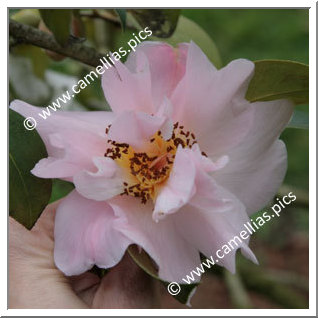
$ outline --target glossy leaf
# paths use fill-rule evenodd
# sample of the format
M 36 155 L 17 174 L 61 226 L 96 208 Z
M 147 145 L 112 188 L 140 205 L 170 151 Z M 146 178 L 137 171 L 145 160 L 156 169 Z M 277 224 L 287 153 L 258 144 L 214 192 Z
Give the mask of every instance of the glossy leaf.
M 214 42 L 204 30 L 198 25 L 193 21 L 183 16 L 180 16 L 178 24 L 176 29 L 173 35 L 169 38 L 164 40 L 166 42 L 174 46 L 180 43 L 193 41 L 198 45 L 216 67 L 219 68 L 222 66 L 221 58 L 218 50 Z M 152 36 L 152 40 L 162 40 Z
M 35 177 L 30 171 L 40 159 L 47 157 L 46 149 L 41 139 L 36 130 L 28 131 L 23 127 L 24 117 L 9 109 L 9 214 L 28 229 L 31 229 L 50 199 L 51 193 L 52 183 L 50 179 L 43 179 Z
M 258 61 L 255 61 L 255 72 L 253 77 L 250 82 L 246 95 L 246 99 L 252 102 L 259 101 L 268 101 L 287 98 L 291 100 L 296 104 L 301 104 L 308 103 L 309 97 L 309 69 L 308 65 L 296 62 L 280 60 L 262 60 Z
M 152 31 L 154 36 L 161 38 L 166 38 L 171 36 L 175 30 L 177 25 L 179 16 L 181 11 L 180 9 L 134 9 L 129 11 L 137 21 L 142 28 L 148 27 Z
M 67 42 L 69 38 L 70 32 L 72 13 L 72 11 L 67 9 L 40 9 L 41 16 L 44 22 L 47 27 L 53 34 L 56 40 L 60 45 L 64 46 Z
M 147 273 L 154 278 L 161 281 L 167 289 L 169 282 L 164 281 L 159 278 L 157 271 L 154 264 L 152 260 L 149 256 L 144 250 L 140 251 L 139 251 L 137 245 L 133 245 L 128 248 L 128 251 L 130 255 L 139 266 Z M 197 284 L 179 284 L 181 288 L 180 292 L 176 295 L 172 296 L 180 302 L 186 305 L 189 301 L 195 288 L 199 285 Z
M 124 9 L 115 9 L 115 11 L 117 14 L 120 20 L 123 31 L 125 31 L 126 26 L 127 14 L 126 10 Z
M 309 115 L 308 113 L 303 111 L 295 110 L 292 118 L 290 122 L 287 126 L 287 128 L 292 128 L 305 129 L 309 129 Z
M 73 183 L 58 179 L 53 179 L 52 188 L 52 192 L 50 200 L 50 204 L 51 203 L 60 199 L 64 197 L 70 193 L 74 188 L 74 187 Z

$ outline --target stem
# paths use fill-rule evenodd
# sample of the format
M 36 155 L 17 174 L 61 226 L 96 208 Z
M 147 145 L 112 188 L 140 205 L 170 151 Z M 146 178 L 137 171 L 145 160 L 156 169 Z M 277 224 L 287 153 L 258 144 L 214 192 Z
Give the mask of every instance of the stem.
M 224 274 L 225 282 L 227 286 L 230 296 L 232 302 L 235 308 L 252 308 L 252 305 L 245 287 L 242 281 L 239 273 L 233 274 L 226 270 L 225 270 L 223 274 Z
M 60 54 L 65 56 L 70 57 L 83 63 L 91 66 L 95 67 L 101 64 L 100 59 L 105 55 L 99 54 L 95 49 L 86 46 L 80 43 L 68 43 L 63 47 L 55 40 L 54 36 L 48 33 L 42 31 L 35 28 L 15 21 L 10 19 L 9 26 L 9 34 L 15 39 L 21 42 L 34 45 Z

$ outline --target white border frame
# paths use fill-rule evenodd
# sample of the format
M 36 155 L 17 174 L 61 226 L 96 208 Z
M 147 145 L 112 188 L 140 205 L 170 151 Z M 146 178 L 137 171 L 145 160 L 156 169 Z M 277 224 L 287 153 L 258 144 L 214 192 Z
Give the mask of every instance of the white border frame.
M 309 23 L 310 35 L 309 55 L 310 73 L 310 106 L 309 161 L 310 165 L 309 182 L 309 193 L 311 199 L 309 203 L 309 214 L 310 218 L 309 227 L 310 254 L 309 259 L 309 309 L 224 309 L 144 309 L 99 309 L 26 309 L 7 309 L 7 221 L 8 201 L 4 189 L 8 189 L 8 168 L 7 171 L 7 179 L 1 178 L 1 200 L 3 208 L 1 213 L 0 232 L 1 237 L 0 252 L 2 256 L 0 266 L 1 266 L 0 311 L 1 316 L 72 316 L 118 316 L 122 315 L 137 316 L 161 316 L 165 315 L 186 316 L 205 316 L 209 315 L 218 316 L 316 316 L 316 199 L 316 154 L 316 1 L 285 1 L 279 0 L 257 1 L 234 1 L 224 0 L 217 3 L 208 1 L 196 0 L 195 2 L 163 0 L 154 2 L 136 1 L 130 2 L 126 0 L 116 4 L 117 8 L 140 7 L 193 7 L 193 3 L 198 8 L 209 8 L 212 4 L 214 8 L 224 8 L 228 7 L 239 8 L 309 8 Z M 0 138 L 2 149 L 7 149 L 8 145 L 7 138 L 7 111 L 6 105 L 8 96 L 7 73 L 1 80 L 2 99 L 4 103 L 0 109 L 2 121 Z M 20 0 L 7 1 L 1 11 L 1 30 L 8 30 L 7 19 L 7 7 L 25 7 L 26 3 Z M 3 70 L 7 69 L 8 54 L 7 49 L 7 41 L 3 39 L 1 53 L 1 62 Z M 38 0 L 27 2 L 28 7 L 43 7 L 47 3 Z M 93 0 L 89 2 L 90 7 L 105 7 L 105 2 Z M 7 166 L 7 153 L 1 156 L 1 167 Z M 68 7 L 78 7 L 80 3 L 74 0 L 67 1 Z M 60 0 L 53 3 L 58 7 L 65 7 L 65 2 Z

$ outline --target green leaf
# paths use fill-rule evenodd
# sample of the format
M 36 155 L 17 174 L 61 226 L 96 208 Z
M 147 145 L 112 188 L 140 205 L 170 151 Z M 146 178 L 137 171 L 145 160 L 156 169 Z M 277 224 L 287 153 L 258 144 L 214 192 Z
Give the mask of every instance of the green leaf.
M 173 35 L 169 38 L 164 40 L 166 42 L 174 46 L 180 43 L 193 41 L 198 45 L 207 56 L 214 65 L 218 68 L 222 66 L 221 58 L 218 50 L 214 42 L 204 30 L 193 21 L 183 16 L 180 16 L 178 24 L 176 29 Z M 153 37 L 150 39 L 158 41 L 160 39 Z
M 154 36 L 161 38 L 166 38 L 171 36 L 175 30 L 177 25 L 179 16 L 181 11 L 180 9 L 133 9 L 129 11 L 137 21 L 142 28 L 148 27 L 152 31 Z
M 26 228 L 31 229 L 50 199 L 52 184 L 51 179 L 41 179 L 32 175 L 30 171 L 40 159 L 47 157 L 46 149 L 41 139 L 36 130 L 29 131 L 25 129 L 23 123 L 25 118 L 10 109 L 9 112 L 9 215 L 25 226 Z
M 290 122 L 287 126 L 287 128 L 292 128 L 305 129 L 309 129 L 309 115 L 308 113 L 303 111 L 295 110 L 292 118 Z
M 269 101 L 279 99 L 284 99 L 286 98 L 291 100 L 296 104 L 303 104 L 308 103 L 309 97 L 309 66 L 298 62 L 278 60 L 261 60 L 259 61 L 255 61 L 255 72 L 253 77 L 250 82 L 246 95 L 246 99 L 252 102 L 259 101 Z
M 60 45 L 64 46 L 67 42 L 69 38 L 70 32 L 72 13 L 72 11 L 67 9 L 40 9 L 41 16 L 44 22 L 47 27 L 53 34 L 56 40 Z
M 125 9 L 115 9 L 115 11 L 117 14 L 120 20 L 123 31 L 125 31 L 126 25 L 127 13 Z
M 22 44 L 13 48 L 12 51 L 16 57 L 17 56 L 26 57 L 30 59 L 32 63 L 33 74 L 37 76 L 39 78 L 43 80 L 45 75 L 45 72 L 48 67 L 50 63 L 50 59 L 48 57 L 41 48 L 32 45 L 28 45 Z
M 51 203 L 60 199 L 64 197 L 70 193 L 74 188 L 74 187 L 73 183 L 58 179 L 53 179 L 52 192 L 51 197 L 49 202 Z
M 166 288 L 169 284 L 169 282 L 164 281 L 159 278 L 157 271 L 154 264 L 152 260 L 147 253 L 143 250 L 141 252 L 139 251 L 137 246 L 136 245 L 133 245 L 129 246 L 128 251 L 130 255 L 137 264 L 147 273 L 154 278 L 162 282 Z M 191 297 L 194 290 L 198 285 L 199 284 L 179 284 L 181 288 L 180 292 L 176 295 L 172 296 L 181 303 L 184 304 L 188 303 Z
M 15 20 L 21 23 L 29 25 L 34 27 L 38 27 L 39 23 L 41 19 L 38 9 L 22 9 L 15 13 L 11 16 L 11 19 Z

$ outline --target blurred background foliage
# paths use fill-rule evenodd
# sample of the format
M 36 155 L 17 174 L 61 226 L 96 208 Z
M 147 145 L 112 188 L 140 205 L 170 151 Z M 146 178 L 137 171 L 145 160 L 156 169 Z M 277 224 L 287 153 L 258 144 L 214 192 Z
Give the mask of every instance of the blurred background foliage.
M 219 270 L 216 265 L 211 274 L 206 275 L 192 302 L 194 308 L 304 308 L 308 306 L 308 246 L 309 130 L 288 128 L 284 131 L 281 137 L 285 142 L 288 150 L 288 169 L 284 184 L 277 195 L 282 196 L 292 190 L 298 199 L 283 211 L 280 218 L 276 218 L 257 232 L 251 240 L 252 248 L 257 256 L 261 265 L 257 267 L 238 256 L 238 274 L 234 276 Z M 163 25 L 167 14 L 176 24 L 163 27 L 155 35 L 159 37 L 152 40 L 162 40 L 172 44 L 193 39 L 219 68 L 236 58 L 246 58 L 252 61 L 264 59 L 279 59 L 296 61 L 308 64 L 309 56 L 309 10 L 291 9 L 181 9 L 179 21 L 171 10 L 165 10 L 157 23 Z M 77 61 L 10 38 L 9 80 L 10 100 L 18 98 L 38 106 L 46 106 L 85 75 L 92 68 Z M 137 21 L 141 24 L 140 19 L 147 10 L 135 10 L 135 14 L 123 12 L 123 10 L 82 10 L 73 10 L 72 35 L 76 41 L 92 47 L 103 54 L 109 51 L 115 51 L 122 46 L 127 47 L 127 41 L 133 37 Z M 110 108 L 104 98 L 99 79 L 94 81 L 63 108 L 69 110 L 104 110 Z M 51 22 L 42 11 L 42 17 L 47 25 L 43 23 L 38 9 L 15 9 L 9 11 L 10 18 L 47 32 Z M 72 189 L 72 185 L 54 179 L 51 202 L 61 197 Z M 163 290 L 163 303 L 165 307 L 179 308 L 183 306 L 177 302 Z M 63 12 L 63 23 L 71 23 L 67 12 Z M 296 108 L 308 113 L 309 105 L 301 105 Z M 67 40 L 64 34 L 55 39 L 60 43 Z M 156 19 L 149 19 L 150 25 Z

